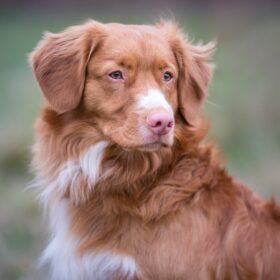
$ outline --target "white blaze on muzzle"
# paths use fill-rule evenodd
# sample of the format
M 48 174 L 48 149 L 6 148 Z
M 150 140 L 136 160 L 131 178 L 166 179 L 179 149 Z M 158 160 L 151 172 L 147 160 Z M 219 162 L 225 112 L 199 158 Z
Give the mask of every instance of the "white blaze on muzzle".
M 173 111 L 171 106 L 170 105 L 167 101 L 163 94 L 160 90 L 154 88 L 150 88 L 149 90 L 148 88 L 147 94 L 143 94 L 138 97 L 138 104 L 137 104 L 139 109 L 144 110 L 148 112 L 156 110 L 162 110 L 162 109 L 168 113 L 173 115 Z

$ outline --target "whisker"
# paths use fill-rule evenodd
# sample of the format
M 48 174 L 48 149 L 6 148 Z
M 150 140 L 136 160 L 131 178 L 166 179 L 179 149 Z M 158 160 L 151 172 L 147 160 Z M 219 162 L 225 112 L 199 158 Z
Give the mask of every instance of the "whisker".
M 220 108 L 221 106 L 218 104 L 212 101 L 208 100 L 206 100 L 206 104 L 207 103 L 216 107 Z

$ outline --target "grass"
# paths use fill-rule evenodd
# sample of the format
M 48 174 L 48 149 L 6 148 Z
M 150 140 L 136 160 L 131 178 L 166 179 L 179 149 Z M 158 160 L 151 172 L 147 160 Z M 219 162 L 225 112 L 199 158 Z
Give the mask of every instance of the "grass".
M 279 77 L 280 67 L 278 58 L 280 51 L 280 18 L 275 16 L 260 18 L 251 18 L 246 15 L 239 18 L 219 18 L 199 15 L 193 15 L 182 21 L 187 30 L 191 30 L 191 37 L 206 40 L 216 37 L 219 43 L 215 57 L 216 69 L 214 79 L 210 89 L 210 95 L 205 107 L 212 124 L 210 137 L 216 139 L 227 160 L 230 172 L 249 185 L 260 194 L 266 196 L 273 195 L 280 200 L 280 128 L 279 124 L 280 114 L 279 106 L 280 102 Z M 8 280 L 19 279 L 45 279 L 35 270 L 36 260 L 46 241 L 46 226 L 36 202 L 34 192 L 24 190 L 32 178 L 28 170 L 30 159 L 30 147 L 32 143 L 32 124 L 40 108 L 41 100 L 38 88 L 27 63 L 27 55 L 36 44 L 44 30 L 58 31 L 67 26 L 81 21 L 89 16 L 84 13 L 74 15 L 55 16 L 45 15 L 35 17 L 31 15 L 3 15 L 0 19 L 1 50 L 0 55 L 0 202 L 0 279 Z M 107 16 L 99 17 L 102 20 L 118 20 Z M 133 21 L 131 17 L 125 21 Z

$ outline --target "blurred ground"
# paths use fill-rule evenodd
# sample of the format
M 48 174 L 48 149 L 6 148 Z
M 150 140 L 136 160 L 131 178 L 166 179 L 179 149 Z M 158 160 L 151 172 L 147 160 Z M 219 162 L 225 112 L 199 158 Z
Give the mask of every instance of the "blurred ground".
M 207 41 L 213 38 L 217 39 L 218 47 L 215 57 L 216 70 L 210 89 L 210 95 L 205 107 L 212 124 L 210 138 L 216 140 L 226 159 L 230 172 L 261 195 L 267 197 L 273 194 L 280 202 L 280 91 L 279 86 L 280 74 L 280 23 L 279 10 L 253 12 L 249 9 L 245 10 L 240 7 L 234 10 L 225 10 L 217 9 L 180 11 L 179 20 L 185 29 L 189 31 L 191 38 Z M 90 17 L 103 21 L 118 21 L 136 23 L 152 22 L 157 16 L 132 15 L 132 13 L 102 14 L 87 9 L 62 13 L 44 13 L 30 10 L 24 13 L 16 12 L 0 12 L 0 34 L 1 42 L 0 49 L 0 135 L 0 280 L 27 279 L 41 280 L 46 278 L 35 272 L 35 262 L 46 241 L 47 236 L 45 222 L 35 200 L 35 194 L 32 190 L 24 191 L 33 177 L 28 170 L 32 137 L 32 125 L 40 106 L 41 101 L 38 87 L 27 64 L 27 56 L 40 38 L 44 30 L 56 32 L 69 25 L 79 23 Z

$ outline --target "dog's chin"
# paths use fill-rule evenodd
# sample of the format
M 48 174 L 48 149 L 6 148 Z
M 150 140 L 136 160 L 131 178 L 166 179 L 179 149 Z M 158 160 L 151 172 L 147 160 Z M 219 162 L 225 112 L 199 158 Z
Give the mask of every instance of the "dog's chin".
M 150 152 L 154 152 L 159 150 L 163 148 L 167 148 L 170 146 L 168 145 L 163 143 L 157 142 L 153 143 L 149 143 L 141 145 L 135 146 L 121 146 L 121 148 L 125 151 L 129 152 L 133 151 Z
M 165 135 L 157 137 L 153 137 L 149 136 L 138 139 L 134 139 L 137 141 L 115 141 L 120 139 L 111 139 L 112 143 L 115 143 L 118 147 L 127 152 L 137 151 L 146 152 L 155 152 L 164 149 L 170 149 L 172 146 L 174 142 L 174 135 L 172 134 L 168 134 L 170 135 Z
M 157 141 L 153 142 L 149 142 L 138 145 L 137 146 L 125 147 L 124 150 L 129 151 L 133 151 L 149 152 L 153 152 L 158 151 L 161 149 L 166 149 L 171 147 L 173 143 L 173 141 Z
M 136 150 L 144 152 L 151 152 L 158 151 L 160 148 L 167 147 L 167 145 L 159 142 L 154 142 L 156 143 L 150 143 L 146 144 L 136 147 Z

